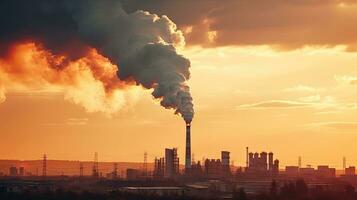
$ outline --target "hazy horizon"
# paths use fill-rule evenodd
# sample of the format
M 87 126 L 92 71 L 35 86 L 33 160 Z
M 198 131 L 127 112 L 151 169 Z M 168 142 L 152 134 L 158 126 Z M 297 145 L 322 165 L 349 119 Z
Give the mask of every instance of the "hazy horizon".
M 305 1 L 224 1 L 212 0 L 188 2 L 174 1 L 170 3 L 160 0 L 149 2 L 120 0 L 103 3 L 88 3 L 84 9 L 80 2 L 68 2 L 69 8 L 58 2 L 52 6 L 28 3 L 6 5 L 0 15 L 8 20 L 1 21 L 0 42 L 0 159 L 38 160 L 46 153 L 50 159 L 71 160 L 92 160 L 94 152 L 98 152 L 101 161 L 115 161 L 142 162 L 147 151 L 149 163 L 156 157 L 163 157 L 165 148 L 177 147 L 181 163 L 184 163 L 185 143 L 185 122 L 193 118 L 191 131 L 192 151 L 196 160 L 207 158 L 220 158 L 221 150 L 230 151 L 234 165 L 245 166 L 245 147 L 249 147 L 252 152 L 272 151 L 280 162 L 280 166 L 297 165 L 299 155 L 304 166 L 328 165 L 338 168 L 342 168 L 342 158 L 347 157 L 347 166 L 357 165 L 356 145 L 357 115 L 357 29 L 354 23 L 357 19 L 357 2 L 345 0 Z M 20 12 L 32 8 L 38 14 L 29 16 L 27 12 Z

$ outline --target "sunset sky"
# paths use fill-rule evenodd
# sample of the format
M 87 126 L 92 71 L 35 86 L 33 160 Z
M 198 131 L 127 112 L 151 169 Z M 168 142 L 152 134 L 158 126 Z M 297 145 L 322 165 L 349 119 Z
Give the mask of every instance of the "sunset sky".
M 245 147 L 249 146 L 252 151 L 273 151 L 282 165 L 297 165 L 298 156 L 302 156 L 303 165 L 329 164 L 334 167 L 342 168 L 342 157 L 346 156 L 348 165 L 357 165 L 357 25 L 357 1 L 351 0 L 226 0 L 180 0 L 167 1 L 161 0 L 121 0 L 122 7 L 128 14 L 138 10 L 144 10 L 159 16 L 166 15 L 177 27 L 175 34 L 181 32 L 185 39 L 185 44 L 173 42 L 178 52 L 191 61 L 189 85 L 193 100 L 195 113 L 192 123 L 192 150 L 195 160 L 206 158 L 219 158 L 221 149 L 230 151 L 235 165 L 245 165 Z M 115 103 L 100 99 L 100 92 L 94 82 L 88 79 L 73 90 L 66 79 L 64 86 L 44 84 L 36 79 L 39 72 L 49 76 L 58 76 L 36 69 L 44 62 L 28 52 L 37 52 L 34 40 L 16 41 L 10 59 L 8 55 L 0 57 L 0 92 L 0 128 L 0 159 L 40 159 L 45 152 L 49 159 L 92 160 L 94 152 L 98 152 L 100 161 L 143 161 L 143 155 L 147 150 L 149 161 L 164 154 L 164 148 L 177 147 L 182 164 L 184 160 L 185 121 L 171 109 L 165 109 L 150 93 L 154 90 L 132 85 L 119 87 L 120 98 L 113 98 Z M 105 55 L 99 55 L 93 50 L 84 62 L 91 63 L 94 59 L 98 65 L 105 65 L 109 71 L 115 69 L 114 61 L 109 62 Z M 5 31 L 0 31 L 0 44 L 10 42 Z M 32 74 L 22 73 L 16 69 L 26 69 Z M 3 27 L 12 23 L 0 22 Z M 109 73 L 110 84 L 113 78 Z

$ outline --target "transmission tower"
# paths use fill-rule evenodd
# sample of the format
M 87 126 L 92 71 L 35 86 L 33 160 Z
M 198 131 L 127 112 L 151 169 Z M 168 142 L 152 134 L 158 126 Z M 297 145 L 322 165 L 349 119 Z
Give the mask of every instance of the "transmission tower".
M 346 157 L 343 157 L 343 170 L 347 169 L 346 168 Z
M 43 164 L 42 168 L 43 166 L 42 171 L 42 176 L 45 177 L 46 177 L 47 173 L 47 159 L 46 154 L 44 154 L 43 159 L 43 163 L 41 164 Z
M 300 155 L 298 158 L 298 165 L 300 169 L 302 166 L 302 159 Z

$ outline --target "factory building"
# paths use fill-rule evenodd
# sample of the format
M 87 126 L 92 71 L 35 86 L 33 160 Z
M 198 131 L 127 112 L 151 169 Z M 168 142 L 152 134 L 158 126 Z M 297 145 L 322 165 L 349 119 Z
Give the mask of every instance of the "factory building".
M 166 159 L 162 158 L 155 158 L 154 165 L 154 170 L 153 175 L 155 179 L 160 179 L 164 177 L 165 168 L 165 164 L 164 160 Z
M 170 149 L 166 148 L 165 151 L 165 169 L 164 173 L 166 178 L 172 178 L 177 175 L 179 174 L 179 159 L 177 155 L 177 148 Z
M 351 166 L 345 169 L 345 175 L 348 176 L 355 176 L 355 167 L 353 166 Z
M 287 166 L 285 170 L 285 174 L 289 177 L 301 177 L 309 179 L 314 178 L 332 178 L 336 176 L 336 169 L 334 168 L 330 168 L 329 166 L 325 165 L 321 165 L 316 168 L 315 170 L 313 167 L 309 166 L 301 168 L 300 168 L 297 166 Z
M 309 166 L 302 168 L 301 168 L 297 166 L 286 166 L 285 170 L 285 174 L 289 177 L 303 177 L 308 179 L 313 178 L 332 178 L 336 176 L 336 170 L 335 168 L 331 168 L 327 165 L 321 165 L 316 168 L 315 170 L 313 167 Z M 353 167 L 349 167 L 351 168 L 346 168 L 345 174 L 354 175 L 355 168 Z
M 298 177 L 299 175 L 299 167 L 297 166 L 286 166 L 285 169 L 285 174 L 290 177 Z
M 19 168 L 18 172 L 19 171 L 18 175 L 20 176 L 24 176 L 25 175 L 25 171 L 24 167 L 19 167 Z
M 141 173 L 140 175 L 140 170 L 136 169 L 134 169 L 128 168 L 126 171 L 126 179 L 129 180 L 133 181 L 134 180 L 139 180 L 141 176 L 140 177 Z
M 272 152 L 269 153 L 269 154 L 265 152 L 257 153 L 258 152 L 254 153 L 250 152 L 248 155 L 248 162 L 247 172 L 254 173 L 265 173 L 269 172 L 271 174 L 278 174 L 279 172 L 279 160 L 274 160 L 274 157 Z
M 325 178 L 331 178 L 336 176 L 336 169 L 334 168 L 330 168 L 329 166 L 325 165 L 321 165 L 317 167 L 317 172 L 316 172 L 318 177 Z
M 202 166 L 200 161 L 196 162 L 198 163 L 193 162 L 191 166 L 191 173 L 192 177 L 198 178 L 202 178 L 204 174 L 203 169 L 202 171 Z
M 221 159 L 206 159 L 204 165 L 204 174 L 206 178 L 213 179 L 217 179 L 226 178 L 231 176 L 230 161 L 230 152 L 226 151 L 222 151 L 221 154 Z
M 278 175 L 279 173 L 279 160 L 277 159 L 273 161 L 275 162 L 274 163 L 271 169 L 270 170 L 271 174 L 274 175 Z
M 306 177 L 310 177 L 314 176 L 315 172 L 314 168 L 313 168 L 309 166 L 308 167 L 300 168 L 299 171 L 300 176 Z
M 230 176 L 231 175 L 230 164 L 230 152 L 226 151 L 222 151 L 221 153 L 222 169 L 222 175 L 226 177 Z
M 18 176 L 18 171 L 17 167 L 12 166 L 12 167 L 9 168 L 9 176 Z
M 163 158 L 155 158 L 154 165 L 153 177 L 157 179 L 168 178 L 173 178 L 178 175 L 179 175 L 179 160 L 177 152 L 177 148 L 171 148 L 173 149 L 166 148 L 165 151 L 165 157 Z
M 204 171 L 205 177 L 209 178 L 210 179 L 218 179 L 222 178 L 223 173 L 222 172 L 222 163 L 220 159 L 206 159 L 205 162 Z
M 266 152 L 262 152 L 261 151 L 260 156 L 259 168 L 261 168 L 261 170 L 268 170 L 268 166 L 267 161 L 268 163 L 267 154 Z

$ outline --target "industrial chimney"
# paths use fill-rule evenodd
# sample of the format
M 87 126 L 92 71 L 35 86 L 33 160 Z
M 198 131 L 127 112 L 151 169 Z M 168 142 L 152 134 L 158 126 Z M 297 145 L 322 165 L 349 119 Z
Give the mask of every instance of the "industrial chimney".
M 186 123 L 186 149 L 185 166 L 185 173 L 189 173 L 189 172 L 191 168 L 191 146 L 190 131 L 191 125 L 190 123 Z

